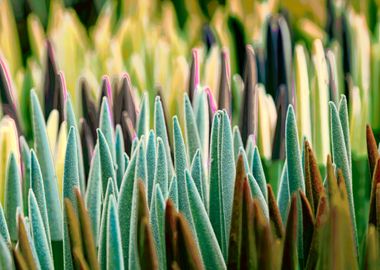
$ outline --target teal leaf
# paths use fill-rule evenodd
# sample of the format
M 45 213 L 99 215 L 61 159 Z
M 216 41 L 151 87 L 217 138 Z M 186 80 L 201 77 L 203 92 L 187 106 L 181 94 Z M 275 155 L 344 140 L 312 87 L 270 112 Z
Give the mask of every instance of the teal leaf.
M 254 145 L 253 134 L 249 135 L 247 140 L 246 155 L 248 160 L 249 166 L 249 171 L 253 170 L 252 169 L 253 157 L 254 153 L 254 149 L 255 143 Z
M 209 131 L 210 133 L 209 109 L 207 93 L 203 90 L 199 88 L 200 91 L 195 92 L 197 93 L 193 102 L 194 106 L 194 114 L 196 121 L 198 133 L 201 146 L 202 155 L 204 158 L 208 156 L 209 148 Z
M 256 180 L 252 175 L 253 174 L 248 173 L 248 181 L 250 186 L 251 192 L 253 199 L 257 199 L 260 205 L 264 215 L 267 219 L 269 222 L 269 209 L 265 198 Z
M 358 243 L 357 234 L 356 222 L 354 204 L 352 184 L 352 174 L 351 167 L 349 164 L 349 160 L 345 143 L 345 136 L 339 116 L 336 106 L 333 102 L 329 102 L 330 115 L 331 140 L 333 161 L 335 164 L 337 169 L 341 169 L 343 174 L 346 186 L 348 199 L 349 200 L 351 217 L 354 229 L 354 236 L 356 244 Z
M 91 222 L 93 237 L 94 237 L 94 241 L 98 246 L 98 239 L 100 223 L 101 213 L 102 186 L 101 179 L 100 162 L 99 149 L 97 144 L 94 150 L 89 173 L 88 180 L 87 189 L 85 199 L 86 204 Z
M 119 225 L 119 221 L 116 203 L 114 196 L 111 194 L 109 198 L 108 214 L 107 242 L 107 269 L 124 269 L 124 263 L 121 242 L 121 237 Z
M 287 165 L 285 161 L 281 175 L 277 199 L 277 202 L 280 212 L 283 223 L 286 224 L 287 218 L 287 213 L 288 207 L 290 200 L 289 183 L 288 178 Z
M 225 262 L 216 237 L 212 227 L 205 208 L 196 186 L 190 174 L 186 174 L 186 182 L 189 199 L 190 206 L 194 224 L 195 230 L 199 245 L 201 255 L 202 255 L 204 265 L 206 269 L 226 269 Z
M 161 101 L 159 96 L 157 96 L 155 100 L 154 115 L 154 128 L 156 135 L 156 136 L 161 138 L 163 142 L 165 147 L 166 159 L 167 165 L 168 177 L 171 178 L 173 169 L 170 147 L 169 142 L 167 129 L 165 119 L 165 117 Z
M 245 172 L 250 172 L 250 168 L 246 152 L 243 147 L 240 147 L 238 154 L 238 155 L 242 155 L 243 159 L 244 166 Z
M 108 181 L 109 178 L 111 178 L 113 182 L 114 186 L 115 189 L 117 185 L 116 183 L 116 179 L 113 161 L 112 156 L 110 149 L 110 148 L 103 133 L 100 129 L 97 129 L 98 138 L 98 142 L 100 161 L 100 167 L 102 183 L 102 193 L 104 197 L 104 193 L 105 194 Z
M 31 91 L 31 101 L 33 125 L 34 147 L 37 157 L 39 161 L 43 178 L 44 188 L 46 195 L 46 203 L 48 211 L 48 218 L 50 222 L 49 227 L 52 241 L 59 241 L 63 239 L 62 214 L 59 198 L 57 182 L 55 172 L 54 165 L 49 146 L 49 143 L 44 119 L 38 99 L 35 91 Z
M 286 160 L 290 195 L 297 191 L 300 189 L 305 193 L 305 185 L 302 166 L 301 161 L 301 157 L 299 148 L 298 135 L 294 110 L 292 105 L 289 105 L 286 118 L 285 136 L 285 140 Z
M 210 169 L 209 176 L 210 174 L 210 203 L 209 210 L 210 220 L 217 238 L 223 254 L 227 254 L 226 240 L 225 231 L 225 217 L 223 211 L 223 201 L 221 197 L 222 193 L 221 190 L 222 188 L 220 176 L 220 158 L 219 154 L 220 150 L 219 143 L 219 135 L 221 127 L 221 123 L 222 111 L 217 111 L 214 116 L 211 131 L 210 156 L 211 160 Z
M 152 231 L 155 243 L 159 265 L 159 269 L 167 269 L 166 263 L 165 228 L 165 201 L 161 191 L 160 185 L 156 183 L 154 190 L 150 210 L 150 223 L 152 227 Z
M 106 269 L 106 267 L 109 262 L 108 261 L 107 252 L 108 246 L 107 242 L 108 234 L 108 228 L 109 212 L 110 198 L 115 196 L 114 184 L 112 179 L 110 178 L 109 178 L 106 190 L 103 206 L 102 212 L 100 230 L 99 241 L 98 258 L 99 264 L 101 269 Z
M 234 152 L 234 156 L 235 162 L 237 162 L 238 154 L 239 154 L 239 150 L 241 147 L 244 148 L 244 144 L 243 144 L 239 128 L 238 126 L 234 126 L 233 131 L 233 138 Z
M 139 138 L 143 135 L 147 136 L 148 135 L 149 127 L 149 103 L 148 96 L 145 92 L 144 95 L 143 95 L 139 113 L 136 125 L 136 130 L 138 138 Z
M 132 142 L 131 151 L 131 156 L 132 156 L 136 149 L 139 143 L 139 141 L 137 137 L 135 137 Z
M 157 139 L 157 151 L 156 162 L 154 180 L 154 185 L 158 184 L 162 193 L 163 196 L 166 197 L 168 193 L 168 171 L 166 155 L 164 142 L 163 141 L 159 136 Z
M 349 118 L 347 104 L 347 100 L 345 95 L 341 95 L 341 98 L 339 104 L 339 116 L 343 132 L 346 149 L 348 159 L 348 163 L 351 169 L 352 164 L 351 151 L 350 137 L 349 124 Z
M 177 179 L 178 189 L 178 205 L 179 211 L 184 212 L 186 219 L 191 217 L 187 215 L 189 212 L 189 208 L 187 200 L 184 198 L 187 198 L 186 191 L 185 174 L 185 170 L 187 167 L 187 158 L 185 146 L 177 116 L 173 116 L 173 125 L 174 147 L 174 154 L 175 170 Z
M 25 215 L 28 215 L 28 194 L 30 187 L 31 189 L 30 178 L 30 150 L 28 145 L 23 136 L 21 136 L 20 139 L 20 148 L 22 163 L 23 179 L 22 190 L 23 194 L 24 212 Z
M 71 127 L 68 136 L 66 149 L 64 166 L 63 183 L 63 199 L 68 198 L 71 202 L 76 213 L 78 212 L 76 196 L 75 195 L 74 188 L 80 188 L 79 183 L 79 168 L 77 156 L 76 132 L 74 127 Z M 67 216 L 65 209 L 64 212 L 64 237 L 63 241 L 64 249 L 64 269 L 73 269 L 73 262 L 72 258 L 70 236 L 69 236 Z
M 234 190 L 235 170 L 235 165 L 231 127 L 228 115 L 225 111 L 219 111 L 215 113 L 214 118 L 211 135 L 211 155 L 210 178 L 210 205 L 210 220 L 212 224 L 224 257 L 226 258 L 228 253 L 228 248 L 227 244 L 231 221 L 232 210 L 233 192 L 229 192 Z
M 119 196 L 118 201 L 118 212 L 120 224 L 120 228 L 122 244 L 124 261 L 124 265 L 128 265 L 129 255 L 129 245 L 130 225 L 130 221 L 132 204 L 133 188 L 135 180 L 135 174 L 136 162 L 138 154 L 136 150 L 131 157 L 126 173 L 125 173 L 121 184 Z
M 49 222 L 47 208 L 47 203 L 45 199 L 45 192 L 44 188 L 42 175 L 39 163 L 35 153 L 32 149 L 30 155 L 30 185 L 32 189 L 38 205 L 39 210 L 44 226 L 46 234 L 46 238 L 50 244 L 51 236 L 49 230 Z
M 141 179 L 143 181 L 144 185 L 146 185 L 147 171 L 146 156 L 144 144 L 145 142 L 145 136 L 142 136 L 140 140 L 139 146 L 137 148 L 137 156 L 135 172 L 135 180 Z
M 85 180 L 84 167 L 83 158 L 82 147 L 80 137 L 78 130 L 76 118 L 72 104 L 70 95 L 68 92 L 67 95 L 65 105 L 65 109 L 67 126 L 68 130 L 67 131 L 69 132 L 71 127 L 74 127 L 75 129 L 77 149 L 78 172 L 80 188 L 81 192 L 84 193 L 85 189 Z
M 146 155 L 147 173 L 147 177 L 146 175 L 147 181 L 147 189 L 148 201 L 148 205 L 150 205 L 153 191 L 154 183 L 154 179 L 156 167 L 156 140 L 155 135 L 153 130 L 150 130 L 148 137 L 148 139 L 146 149 Z
M 254 149 L 252 164 L 251 166 L 252 174 L 256 180 L 265 199 L 265 201 L 268 201 L 267 188 L 267 183 L 265 175 L 260 156 L 257 146 L 255 146 Z
M 124 175 L 127 170 L 129 163 L 129 159 L 128 155 L 124 152 L 123 156 L 124 160 L 124 170 L 123 177 Z M 121 183 L 120 184 L 121 186 Z
M 15 157 L 13 153 L 11 153 L 8 160 L 6 175 L 5 199 L 4 206 L 4 211 L 8 226 L 11 240 L 15 243 L 18 239 L 16 218 L 17 208 L 23 209 L 23 205 L 22 196 L 20 175 L 18 166 Z
M 185 130 L 187 146 L 188 158 L 189 160 L 193 160 L 193 158 L 195 154 L 198 149 L 201 149 L 201 145 L 198 131 L 195 118 L 192 107 L 191 103 L 187 95 L 185 93 L 184 98 L 184 106 L 185 126 Z
M 6 269 L 13 270 L 14 268 L 13 260 L 10 251 L 8 244 L 4 238 L 0 237 L 0 269 Z
M 173 203 L 177 209 L 178 211 L 178 186 L 177 179 L 175 175 L 173 175 L 170 185 L 169 190 L 168 198 L 172 200 Z
M 110 153 L 111 153 L 112 161 L 116 160 L 115 159 L 115 149 L 114 136 L 113 123 L 111 117 L 110 107 L 109 106 L 107 97 L 103 97 L 101 105 L 100 113 L 99 118 L 99 128 L 104 136 L 105 139 L 108 145 Z
M 195 154 L 191 165 L 191 175 L 194 181 L 197 188 L 197 190 L 201 198 L 203 203 L 205 205 L 206 211 L 208 208 L 208 196 L 207 188 L 205 180 L 205 176 L 203 170 L 202 162 L 200 154 L 200 150 L 198 149 Z
M 42 218 L 36 199 L 32 190 L 29 190 L 29 216 L 31 233 L 31 237 L 33 240 L 38 258 L 42 270 L 46 269 L 46 270 L 55 268 L 53 263 L 50 245 L 50 243 L 47 238 Z
M 12 243 L 10 237 L 8 227 L 1 204 L 0 205 L 0 239 L 5 241 L 8 244 Z M 1 255 L 0 257 L 1 259 Z
M 124 142 L 122 130 L 120 124 L 116 126 L 115 144 L 116 166 L 117 164 L 116 174 L 117 186 L 119 190 L 121 183 L 125 170 L 125 166 L 126 166 L 125 162 L 124 153 L 125 153 L 124 146 Z

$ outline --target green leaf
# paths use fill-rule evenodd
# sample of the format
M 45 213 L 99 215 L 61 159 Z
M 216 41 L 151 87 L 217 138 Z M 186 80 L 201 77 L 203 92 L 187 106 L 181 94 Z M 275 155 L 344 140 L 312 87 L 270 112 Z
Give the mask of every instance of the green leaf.
M 154 190 L 151 203 L 150 210 L 150 223 L 152 227 L 153 236 L 155 241 L 155 245 L 159 264 L 159 269 L 167 269 L 166 262 L 165 237 L 165 228 L 164 224 L 165 220 L 165 201 L 161 191 L 160 185 L 156 183 Z
M 195 154 L 191 165 L 191 174 L 192 178 L 194 181 L 201 199 L 206 209 L 206 212 L 208 209 L 208 195 L 205 177 L 203 170 L 202 162 L 200 154 L 200 150 L 198 149 Z
M 154 178 L 156 167 L 156 139 L 153 130 L 150 130 L 148 137 L 148 139 L 146 149 L 146 154 L 147 174 L 147 190 L 148 200 L 148 204 L 149 206 L 151 201 L 154 185 Z
M 154 178 L 154 185 L 159 185 L 162 192 L 162 195 L 166 198 L 168 194 L 168 179 L 167 162 L 165 150 L 165 146 L 163 141 L 159 136 L 157 139 L 157 151 L 155 171 Z
M 109 200 L 108 212 L 107 233 L 107 269 L 124 269 L 123 253 L 122 255 L 121 237 L 120 232 L 118 215 L 114 195 L 111 194 Z
M 252 175 L 253 174 L 248 173 L 248 181 L 250 186 L 251 192 L 253 199 L 257 199 L 262 210 L 264 215 L 267 219 L 269 222 L 269 211 L 267 203 L 256 180 Z
M 70 95 L 68 92 L 65 105 L 66 118 L 68 133 L 70 132 L 71 127 L 74 127 L 75 129 L 77 149 L 78 172 L 80 188 L 81 188 L 81 192 L 84 193 L 85 189 L 85 180 L 84 167 L 83 158 L 82 147 L 80 137 L 78 130 L 76 118 L 72 104 Z
M 42 175 L 39 163 L 37 158 L 33 150 L 31 150 L 30 155 L 30 186 L 35 196 L 44 226 L 48 243 L 50 243 L 51 239 L 49 228 L 49 224 L 47 208 L 47 204 L 45 198 L 45 192 L 44 188 Z
M 246 154 L 248 160 L 249 166 L 249 171 L 252 171 L 252 167 L 254 151 L 254 144 L 255 146 L 253 134 L 250 134 L 247 139 Z
M 337 109 L 333 102 L 329 102 L 330 112 L 331 138 L 333 161 L 336 165 L 337 168 L 341 169 L 344 177 L 345 183 L 347 190 L 348 199 L 350 208 L 351 218 L 353 222 L 354 230 L 354 237 L 356 245 L 358 244 L 355 214 L 353 195 L 352 184 L 352 174 L 351 167 L 349 163 L 349 158 L 347 153 L 347 149 L 345 143 L 345 137 Z
M 167 129 L 165 121 L 165 117 L 161 101 L 159 96 L 157 96 L 155 100 L 154 115 L 154 128 L 156 135 L 157 138 L 160 137 L 164 143 L 165 149 L 167 166 L 168 178 L 171 178 L 172 176 L 173 167 L 169 142 Z
M 138 138 L 139 138 L 143 135 L 147 136 L 149 131 L 149 102 L 147 93 L 144 93 L 141 104 L 137 122 L 136 125 L 136 130 Z
M 246 153 L 246 152 L 243 147 L 240 147 L 238 154 L 238 155 L 242 155 L 244 164 L 244 168 L 246 172 L 250 172 L 250 168 L 248 160 Z
M 204 265 L 206 269 L 225 269 L 226 267 L 222 253 L 208 217 L 206 209 L 198 192 L 195 183 L 188 172 L 186 175 L 186 182 L 189 199 L 190 206 L 195 229 L 196 234 L 199 244 L 200 251 L 202 256 Z
M 99 128 L 104 136 L 105 139 L 109 148 L 109 149 L 112 159 L 110 162 L 113 163 L 115 160 L 115 149 L 114 136 L 113 123 L 111 119 L 110 108 L 108 102 L 107 97 L 103 97 L 101 105 L 100 113 L 99 118 Z
M 32 190 L 29 190 L 29 217 L 31 230 L 31 234 L 36 250 L 39 261 L 42 269 L 54 269 L 52 258 L 50 243 L 47 238 L 42 218 L 36 199 Z
M 32 114 L 33 124 L 34 146 L 38 160 L 40 161 L 41 170 L 43 178 L 44 187 L 46 194 L 46 203 L 48 211 L 48 219 L 50 222 L 49 227 L 52 241 L 59 241 L 63 239 L 63 230 L 62 223 L 63 225 L 62 213 L 59 199 L 58 190 L 53 160 L 50 151 L 45 122 L 36 93 L 32 90 L 31 94 Z
M 260 189 L 266 201 L 268 201 L 267 186 L 266 188 L 267 183 L 263 167 L 261 161 L 260 155 L 257 146 L 255 146 L 253 152 L 253 158 L 251 168 L 253 177 L 255 178 Z
M 101 215 L 102 191 L 101 175 L 100 162 L 100 156 L 98 144 L 97 143 L 94 150 L 90 169 L 88 178 L 87 189 L 85 198 L 87 209 L 88 209 L 91 222 L 92 231 L 94 239 L 96 246 L 98 246 L 98 239 L 100 223 Z
M 112 179 L 115 190 L 117 190 L 116 187 L 117 187 L 114 166 L 112 156 L 110 149 L 110 148 L 103 133 L 100 129 L 97 129 L 98 139 L 99 152 L 100 160 L 100 167 L 102 183 L 102 193 L 104 197 L 109 177 L 110 178 Z
M 124 142 L 122 130 L 120 125 L 116 125 L 115 145 L 115 151 L 117 168 L 116 171 L 116 180 L 118 189 L 120 188 L 122 180 L 125 170 L 126 166 L 124 156 L 125 151 L 124 148 Z M 128 160 L 128 155 L 127 158 Z
M 142 136 L 140 140 L 140 142 L 137 148 L 137 155 L 135 173 L 135 180 L 141 179 L 144 183 L 144 185 L 146 184 L 147 172 L 146 156 L 145 149 L 145 136 Z
M 184 98 L 184 106 L 185 126 L 185 130 L 187 146 L 188 158 L 189 160 L 193 160 L 193 158 L 195 154 L 198 149 L 201 149 L 201 145 L 199 135 L 197 128 L 196 121 L 193 111 L 191 103 L 187 95 L 185 93 Z
M 110 178 L 108 182 L 104 199 L 101 220 L 100 231 L 99 240 L 98 259 L 100 266 L 101 269 L 105 269 L 109 262 L 108 263 L 108 258 L 107 254 L 108 250 L 108 239 L 107 241 L 108 235 L 108 228 L 109 212 L 110 198 L 116 196 L 114 188 L 114 184 L 112 179 Z
M 21 186 L 19 170 L 15 157 L 12 152 L 9 157 L 6 175 L 5 199 L 4 206 L 4 211 L 8 226 L 11 240 L 15 242 L 18 240 L 17 236 L 17 232 L 16 219 L 17 208 L 23 209 L 22 193 Z
M 3 240 L 8 244 L 12 243 L 10 237 L 8 227 L 1 204 L 0 205 L 0 235 Z M 15 218 L 16 220 L 16 217 Z

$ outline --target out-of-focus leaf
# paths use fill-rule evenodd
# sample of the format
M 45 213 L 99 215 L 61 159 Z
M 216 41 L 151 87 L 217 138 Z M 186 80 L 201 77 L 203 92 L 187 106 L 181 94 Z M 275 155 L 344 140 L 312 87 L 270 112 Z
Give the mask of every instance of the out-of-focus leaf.
M 200 83 L 200 69 L 199 56 L 199 52 L 197 49 L 193 49 L 192 54 L 192 59 L 190 69 L 190 74 L 188 92 L 189 100 L 190 102 L 194 102 L 194 98 L 195 96 L 196 90 Z
M 12 257 L 8 244 L 4 238 L 0 237 L 0 268 L 3 269 L 8 269 L 12 270 L 14 269 L 14 265 Z
M 372 126 L 368 125 L 366 127 L 366 135 L 367 147 L 368 161 L 369 159 L 370 175 L 372 176 L 374 172 L 378 157 L 379 157 L 379 153 L 377 148 L 377 144 L 371 127 Z
M 230 70 L 229 55 L 227 50 L 223 49 L 221 53 L 221 71 L 219 84 L 218 101 L 218 108 L 226 110 L 226 111 L 231 119 L 232 116 L 232 112 L 231 114 L 232 106 L 232 100 L 230 85 Z
M 245 50 L 246 60 L 244 74 L 244 89 L 242 103 L 243 101 L 242 107 L 240 125 L 241 134 L 243 143 L 247 141 L 248 136 L 252 134 L 257 134 L 257 95 L 256 86 L 257 80 L 256 61 L 254 52 L 252 46 L 248 45 Z

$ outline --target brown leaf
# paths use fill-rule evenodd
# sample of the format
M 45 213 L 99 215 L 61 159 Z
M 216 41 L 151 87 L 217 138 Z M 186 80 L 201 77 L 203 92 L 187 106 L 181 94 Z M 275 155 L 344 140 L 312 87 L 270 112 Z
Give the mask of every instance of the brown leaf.
M 82 196 L 79 189 L 75 187 L 74 191 L 76 196 L 78 208 L 78 212 L 81 229 L 81 234 L 83 239 L 84 253 L 85 258 L 88 263 L 89 268 L 95 270 L 99 269 L 99 264 L 97 258 L 96 248 L 95 243 L 92 232 L 89 228 L 91 228 L 91 221 Z
M 177 236 L 178 236 L 176 217 L 176 210 L 174 204 L 171 199 L 168 199 L 166 203 L 165 218 L 165 239 L 166 251 L 167 265 L 172 265 L 175 261 L 178 256 Z
M 87 263 L 83 253 L 81 249 L 77 247 L 74 247 L 72 251 L 75 267 L 76 265 L 75 269 L 83 270 L 87 270 L 91 269 Z
M 316 214 L 317 208 L 321 194 L 325 192 L 324 190 L 322 178 L 319 170 L 315 155 L 314 154 L 308 141 L 305 140 L 305 177 L 306 195 L 314 214 Z
M 288 216 L 285 235 L 283 254 L 282 267 L 283 270 L 298 269 L 297 241 L 297 224 L 298 220 L 297 207 L 297 193 L 292 194 L 290 209 Z
M 373 175 L 377 161 L 379 157 L 379 153 L 377 147 L 377 145 L 371 126 L 368 124 L 367 123 L 366 130 L 366 131 L 367 151 L 369 163 L 371 176 Z
M 380 182 L 380 159 L 377 159 L 376 162 L 372 177 L 371 192 L 370 196 L 369 213 L 369 224 L 377 225 L 377 221 L 376 204 L 376 192 L 377 186 Z
M 28 268 L 32 270 L 37 269 L 37 266 L 33 256 L 32 249 L 29 242 L 27 230 L 24 221 L 22 214 L 18 214 L 18 238 L 19 240 L 18 245 L 20 252 L 22 255 Z
M 178 212 L 176 220 L 178 232 L 178 239 L 177 237 L 178 245 L 178 249 L 179 251 L 178 256 L 178 260 L 175 260 L 178 262 L 181 269 L 204 269 L 203 263 L 198 250 L 196 242 L 193 240 L 195 239 L 193 235 L 189 225 L 187 222 L 185 217 L 180 213 Z
M 277 237 L 278 238 L 283 238 L 284 234 L 284 227 L 282 221 L 281 215 L 279 210 L 278 207 L 273 190 L 270 184 L 267 184 L 268 196 L 268 206 L 269 210 L 270 220 L 272 227 L 272 229 Z
M 231 225 L 229 241 L 228 255 L 228 259 L 227 264 L 229 269 L 238 269 L 240 262 L 240 250 L 242 238 L 242 219 L 243 189 L 243 185 L 245 176 L 244 164 L 242 155 L 239 155 L 237 160 L 236 171 L 235 183 L 233 203 L 231 221 Z
M 308 256 L 311 245 L 314 228 L 314 215 L 308 200 L 307 199 L 305 194 L 301 191 L 300 190 L 300 194 L 302 209 L 302 213 L 303 235 L 303 244 L 304 258 L 307 258 Z M 306 263 L 306 260 L 303 261 Z
M 27 264 L 23 256 L 20 251 L 16 248 L 13 248 L 12 251 L 13 251 L 13 255 L 14 259 L 15 267 L 17 270 L 27 270 L 29 269 Z

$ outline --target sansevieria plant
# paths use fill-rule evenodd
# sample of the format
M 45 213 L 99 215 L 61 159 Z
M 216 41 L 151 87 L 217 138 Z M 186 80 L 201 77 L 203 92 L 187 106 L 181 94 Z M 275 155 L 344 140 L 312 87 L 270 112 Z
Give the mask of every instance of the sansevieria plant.
M 380 269 L 380 185 L 379 114 L 380 29 L 377 1 L 244 1 L 172 1 L 0 0 L 0 269 Z

